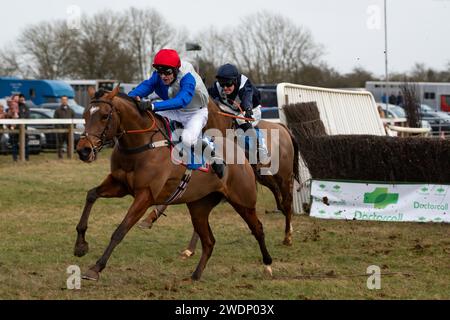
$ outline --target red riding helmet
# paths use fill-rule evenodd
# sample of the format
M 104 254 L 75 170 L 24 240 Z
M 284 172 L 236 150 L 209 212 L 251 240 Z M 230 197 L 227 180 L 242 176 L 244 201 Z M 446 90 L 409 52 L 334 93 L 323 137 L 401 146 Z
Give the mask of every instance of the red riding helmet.
M 155 55 L 153 63 L 153 67 L 158 66 L 165 66 L 173 68 L 177 68 L 177 69 L 181 67 L 181 62 L 178 54 L 177 51 L 170 49 L 162 49 Z

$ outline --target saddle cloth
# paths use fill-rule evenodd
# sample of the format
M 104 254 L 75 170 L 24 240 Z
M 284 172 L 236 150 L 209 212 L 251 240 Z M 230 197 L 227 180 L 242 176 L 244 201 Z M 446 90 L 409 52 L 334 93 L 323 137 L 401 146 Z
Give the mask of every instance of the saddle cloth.
M 197 153 L 195 153 L 193 148 L 189 148 L 184 145 L 181 141 L 181 131 L 184 130 L 183 125 L 176 121 L 172 121 L 167 118 L 164 118 L 166 127 L 170 140 L 173 144 L 171 146 L 171 158 L 173 163 L 177 163 L 181 165 L 185 166 L 189 169 L 194 170 L 198 170 L 204 172 L 209 172 L 210 168 L 203 156 L 202 149 L 198 148 Z

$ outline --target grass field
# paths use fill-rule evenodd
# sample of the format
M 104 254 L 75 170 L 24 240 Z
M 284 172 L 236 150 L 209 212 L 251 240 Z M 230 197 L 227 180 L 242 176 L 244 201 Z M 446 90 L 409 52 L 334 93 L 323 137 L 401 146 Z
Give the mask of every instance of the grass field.
M 186 246 L 192 230 L 188 213 L 184 206 L 173 207 L 151 230 L 132 229 L 125 239 L 114 252 L 98 282 L 82 282 L 81 290 L 67 290 L 66 285 L 68 265 L 79 265 L 83 271 L 95 262 L 103 252 L 114 230 L 123 217 L 132 199 L 100 199 L 93 208 L 87 238 L 90 245 L 90 253 L 82 258 L 73 257 L 73 248 L 76 237 L 75 227 L 80 217 L 87 190 L 99 184 L 110 168 L 107 150 L 96 163 L 88 165 L 76 160 L 58 161 L 53 153 L 32 156 L 30 162 L 23 164 L 13 164 L 10 156 L 0 156 L 0 299 L 450 299 L 450 226 L 445 224 L 396 223 L 318 220 L 305 216 L 294 216 L 294 246 L 288 247 L 282 246 L 284 219 L 281 214 L 265 214 L 265 210 L 274 209 L 275 203 L 267 189 L 260 187 L 258 205 L 259 216 L 264 225 L 268 248 L 273 258 L 274 278 L 268 279 L 264 276 L 260 253 L 256 242 L 244 223 L 228 204 L 223 204 L 216 208 L 211 215 L 211 225 L 217 241 L 216 247 L 200 282 L 187 281 L 199 260 L 199 251 L 189 260 L 180 260 L 178 254 Z M 382 273 L 380 290 L 369 290 L 366 285 L 368 276 L 365 272 L 370 264 L 380 266 Z

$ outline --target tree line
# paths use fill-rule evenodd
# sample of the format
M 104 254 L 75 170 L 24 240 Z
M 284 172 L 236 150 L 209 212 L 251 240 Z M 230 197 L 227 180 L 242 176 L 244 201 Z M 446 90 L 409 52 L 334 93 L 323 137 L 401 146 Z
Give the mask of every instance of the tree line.
M 233 62 L 256 83 L 271 84 L 281 82 L 288 82 L 335 88 L 356 87 L 364 87 L 366 81 L 379 79 L 370 72 L 361 68 L 354 68 L 351 73 L 341 74 L 323 61 L 323 47 L 314 41 L 310 31 L 283 16 L 264 11 L 243 17 L 240 23 L 231 28 L 218 29 L 211 27 L 200 33 L 192 36 L 183 28 L 173 28 L 157 10 L 151 8 L 141 9 L 132 8 L 123 12 L 106 11 L 90 16 L 82 16 L 78 29 L 70 29 L 65 20 L 38 23 L 26 27 L 15 42 L 0 50 L 0 76 L 10 76 L 17 75 L 28 78 L 49 79 L 114 79 L 124 82 L 138 82 L 148 77 L 151 71 L 151 59 L 158 50 L 167 47 L 175 48 L 183 56 L 189 56 L 196 62 L 202 76 L 208 85 L 213 81 L 217 68 L 224 63 Z M 423 64 L 418 64 L 407 74 L 391 74 L 391 80 L 407 81 L 450 81 L 450 62 L 446 71 L 440 71 L 428 68 Z M 186 52 L 185 42 L 199 43 L 201 50 L 193 54 Z

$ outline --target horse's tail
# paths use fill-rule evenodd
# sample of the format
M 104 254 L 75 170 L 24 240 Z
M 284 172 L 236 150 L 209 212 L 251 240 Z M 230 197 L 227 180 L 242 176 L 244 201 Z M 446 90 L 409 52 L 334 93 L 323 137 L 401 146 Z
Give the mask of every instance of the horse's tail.
M 300 178 L 299 173 L 300 175 L 299 160 L 299 144 L 297 140 L 289 128 L 285 125 L 280 123 L 280 125 L 284 127 L 288 133 L 291 139 L 294 149 L 293 169 L 294 172 L 293 172 L 295 180 L 299 183 L 300 183 Z

